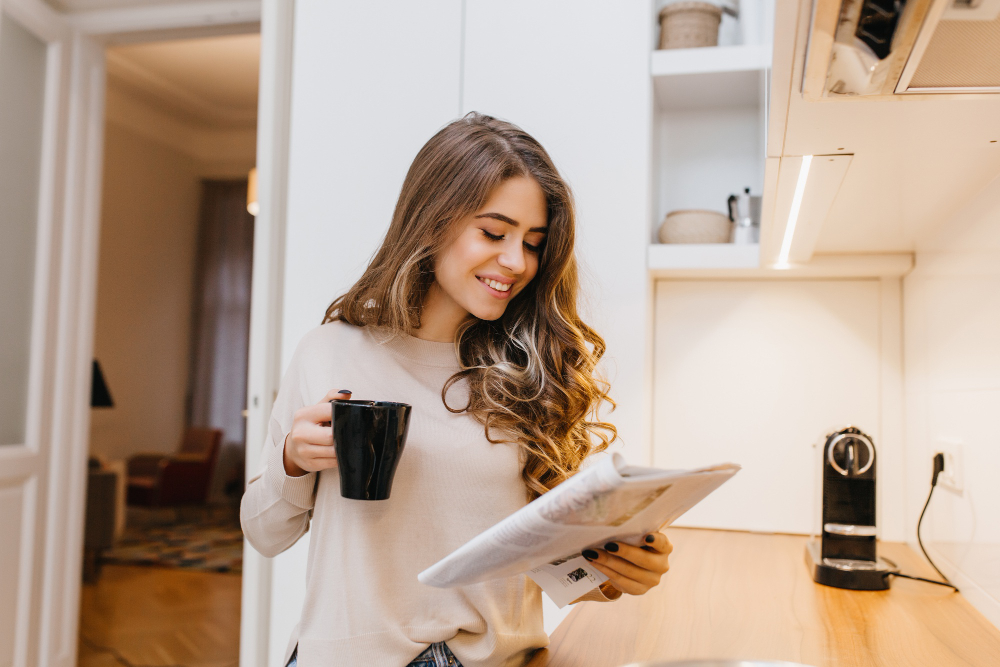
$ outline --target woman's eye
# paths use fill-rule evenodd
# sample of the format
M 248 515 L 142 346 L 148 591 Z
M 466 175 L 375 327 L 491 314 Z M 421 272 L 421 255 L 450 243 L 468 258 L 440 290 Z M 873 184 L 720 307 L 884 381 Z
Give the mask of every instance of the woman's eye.
M 486 230 L 483 229 L 481 230 L 485 237 L 493 241 L 499 241 L 504 239 L 504 235 L 496 235 L 492 234 Z
M 534 253 L 538 253 L 541 249 L 541 245 L 533 245 L 526 242 L 525 241 L 524 245 L 530 252 Z

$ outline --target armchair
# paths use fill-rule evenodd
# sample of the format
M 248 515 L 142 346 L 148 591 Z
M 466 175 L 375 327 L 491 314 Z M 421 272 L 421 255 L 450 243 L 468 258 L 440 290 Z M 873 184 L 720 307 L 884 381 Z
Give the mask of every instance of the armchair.
M 223 433 L 220 429 L 213 429 L 191 427 L 186 429 L 178 454 L 171 456 L 160 454 L 138 454 L 128 460 L 127 469 L 128 473 L 127 504 L 153 507 L 162 507 L 192 504 L 203 504 L 207 502 L 211 479 L 218 458 Z

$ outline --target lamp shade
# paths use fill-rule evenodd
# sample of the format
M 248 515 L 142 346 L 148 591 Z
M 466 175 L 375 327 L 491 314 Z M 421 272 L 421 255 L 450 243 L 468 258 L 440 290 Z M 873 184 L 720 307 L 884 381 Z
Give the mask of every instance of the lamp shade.
M 92 373 L 91 407 L 113 407 L 113 401 L 104 378 L 101 368 L 97 360 L 93 360 Z
M 255 166 L 249 173 L 248 178 L 247 203 L 247 210 L 252 216 L 257 216 L 259 209 L 259 205 L 257 195 L 257 170 Z

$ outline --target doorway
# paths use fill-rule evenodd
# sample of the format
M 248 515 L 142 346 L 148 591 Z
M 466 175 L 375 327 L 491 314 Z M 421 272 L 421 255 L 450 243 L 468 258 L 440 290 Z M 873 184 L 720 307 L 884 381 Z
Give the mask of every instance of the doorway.
M 105 50 L 106 80 L 100 234 L 94 343 L 93 390 L 101 399 L 92 401 L 83 567 L 85 584 L 81 594 L 78 665 L 180 664 L 188 667 L 238 665 L 243 538 L 239 528 L 238 507 L 243 485 L 253 234 L 248 177 L 255 164 L 260 48 L 260 32 L 109 45 Z

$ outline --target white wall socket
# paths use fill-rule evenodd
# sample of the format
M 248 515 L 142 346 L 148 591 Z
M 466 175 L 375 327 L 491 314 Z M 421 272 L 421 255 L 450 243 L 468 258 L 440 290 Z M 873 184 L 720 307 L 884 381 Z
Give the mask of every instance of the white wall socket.
M 953 441 L 938 440 L 935 452 L 943 454 L 944 458 L 944 468 L 938 478 L 938 485 L 961 495 L 964 490 L 964 461 L 962 443 Z

